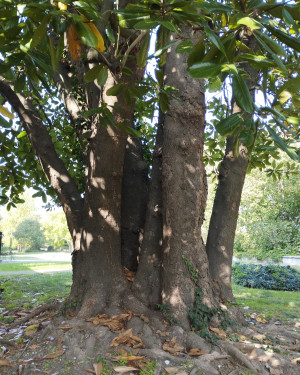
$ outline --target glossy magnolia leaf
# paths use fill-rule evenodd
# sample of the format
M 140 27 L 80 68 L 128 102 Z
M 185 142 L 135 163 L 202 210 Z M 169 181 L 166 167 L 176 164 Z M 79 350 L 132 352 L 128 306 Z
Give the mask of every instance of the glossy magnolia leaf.
M 299 161 L 299 158 L 296 152 L 284 142 L 284 141 L 271 127 L 267 126 L 268 131 L 275 144 L 289 155 L 293 160 L 298 161 Z
M 160 24 L 164 26 L 166 28 L 173 32 L 178 32 L 178 27 L 172 23 L 168 21 L 161 21 Z
M 108 23 L 106 29 L 106 34 L 108 38 L 111 43 L 115 43 L 115 38 L 114 33 L 113 31 L 110 23 Z
M 145 19 L 145 20 L 139 22 L 134 25 L 134 28 L 137 30 L 148 30 L 156 28 L 160 23 L 161 22 L 149 19 Z
M 280 45 L 274 40 L 267 35 L 257 30 L 254 33 L 255 36 L 259 43 L 261 44 L 261 39 L 264 43 L 264 44 L 268 46 L 271 51 L 276 53 L 277 55 L 286 57 L 286 53 L 283 47 Z M 269 52 L 266 48 L 262 46 L 264 48 Z
M 221 40 L 210 28 L 206 27 L 205 29 L 205 33 L 210 42 L 216 46 L 225 56 L 226 54 L 226 52 L 223 44 Z
M 97 79 L 97 81 L 100 86 L 104 86 L 108 78 L 108 70 L 106 66 L 102 66 L 102 68 L 98 74 Z
M 0 118 L 0 126 L 6 128 L 11 128 L 12 124 L 12 121 L 9 122 L 5 120 L 1 115 Z
M 253 132 L 249 129 L 244 129 L 240 132 L 239 136 L 239 140 L 247 147 L 251 147 L 253 145 L 255 138 L 255 136 Z
M 150 35 L 148 32 L 144 38 L 144 39 L 141 45 L 138 56 L 137 61 L 139 67 L 145 67 L 146 65 L 148 53 L 150 41 Z
M 0 112 L 3 116 L 7 117 L 12 120 L 14 119 L 14 115 L 6 108 L 1 105 L 0 106 Z
M 205 54 L 204 36 L 202 35 L 197 43 L 193 48 L 193 51 L 189 54 L 188 59 L 188 67 L 198 62 L 201 62 Z
M 215 126 L 217 131 L 223 136 L 229 136 L 233 135 L 240 126 L 243 120 L 242 116 L 240 113 L 236 113 L 222 120 Z
M 156 49 L 156 53 L 155 51 L 154 57 L 160 57 L 159 66 L 164 66 L 166 62 L 166 58 L 167 56 L 166 52 L 169 47 L 175 43 L 177 42 L 175 41 L 169 43 L 169 40 L 170 30 L 164 27 L 165 26 L 160 26 L 157 32 Z
M 215 77 L 220 73 L 222 66 L 223 65 L 207 62 L 202 62 L 194 64 L 188 69 L 188 70 L 191 77 L 194 78 L 206 78 Z
M 233 96 L 234 100 L 241 109 L 247 112 L 251 113 L 253 110 L 253 99 L 251 95 L 250 94 L 249 90 L 245 81 L 241 75 L 233 75 L 232 78 L 232 84 Z
M 176 52 L 181 54 L 184 53 L 190 53 L 194 50 L 194 46 L 192 42 L 190 41 L 183 41 L 185 42 L 181 42 L 176 48 Z
M 293 37 L 284 32 L 269 25 L 265 25 L 266 28 L 275 36 L 282 42 L 288 46 L 299 52 L 300 52 L 300 42 L 299 38 Z
M 248 27 L 252 30 L 258 29 L 262 29 L 263 26 L 259 22 L 254 19 L 250 17 L 242 17 L 237 21 L 237 25 L 244 25 Z
M 33 35 L 32 40 L 30 44 L 30 49 L 32 49 L 41 43 L 41 42 L 45 36 L 47 31 L 47 26 L 51 18 L 51 15 L 46 15 L 43 19 L 41 24 L 38 26 Z
M 80 42 L 79 36 L 74 26 L 71 24 L 68 29 L 67 36 L 68 41 L 68 45 L 71 56 L 74 61 L 78 61 L 81 55 L 82 47 L 81 40 Z
M 97 79 L 99 74 L 102 70 L 104 66 L 102 65 L 97 65 L 89 70 L 84 76 L 84 81 L 87 82 L 91 82 Z
M 96 37 L 97 39 L 97 44 L 94 48 L 100 52 L 102 52 L 106 50 L 104 43 L 104 40 L 101 34 L 97 28 L 93 23 L 87 22 L 86 24 L 88 27 Z
M 269 67 L 273 67 L 275 64 L 273 60 L 269 59 L 263 55 L 256 55 L 248 53 L 244 53 L 246 54 L 242 54 L 237 60 L 239 61 L 243 61 L 244 60 L 249 62 L 254 68 L 261 69 Z
M 292 16 L 286 8 L 283 8 L 282 11 L 283 20 L 287 23 L 285 24 L 289 24 L 297 34 L 299 33 L 297 24 Z M 299 13 L 300 15 L 300 12 Z
M 51 62 L 52 67 L 55 72 L 57 70 L 58 62 L 56 56 L 56 52 L 52 41 L 50 37 L 49 38 L 49 47 Z
M 160 94 L 159 99 L 159 105 L 161 110 L 164 114 L 168 112 L 169 108 L 169 97 L 166 93 L 162 91 Z
M 115 96 L 119 95 L 122 91 L 124 87 L 124 84 L 123 83 L 119 83 L 107 90 L 106 95 L 109 96 Z
M 83 44 L 84 44 L 90 47 L 96 48 L 98 45 L 98 40 L 97 35 L 95 35 L 93 31 L 90 28 L 85 22 L 79 22 L 81 21 L 77 22 L 76 21 L 75 27 L 76 25 L 76 30 Z

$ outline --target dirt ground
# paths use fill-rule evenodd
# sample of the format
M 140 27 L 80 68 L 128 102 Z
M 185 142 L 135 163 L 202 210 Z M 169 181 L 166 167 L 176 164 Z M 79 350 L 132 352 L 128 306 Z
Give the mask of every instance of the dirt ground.
M 69 315 L 63 315 L 57 306 L 48 306 L 48 311 L 44 308 L 33 312 L 25 311 L 15 311 L 10 323 L 0 323 L 0 373 L 4 375 L 25 375 L 38 374 L 61 375 L 69 374 L 74 375 L 94 374 L 99 375 L 133 374 L 148 375 L 172 374 L 183 375 L 248 375 L 253 374 L 300 375 L 300 321 L 287 322 L 265 321 L 254 314 L 248 320 L 248 326 L 232 328 L 226 331 L 216 328 L 211 329 L 212 342 L 205 340 L 194 332 L 185 332 L 181 327 L 164 324 L 162 329 L 154 329 L 147 317 L 127 311 L 123 314 L 111 317 L 99 315 L 88 321 L 78 319 Z

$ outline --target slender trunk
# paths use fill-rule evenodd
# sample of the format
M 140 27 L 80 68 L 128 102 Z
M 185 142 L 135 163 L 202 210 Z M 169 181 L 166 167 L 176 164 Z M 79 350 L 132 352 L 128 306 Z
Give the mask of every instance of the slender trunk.
M 135 280 L 132 289 L 133 291 L 144 304 L 153 309 L 155 309 L 161 302 L 161 267 L 162 233 L 162 193 L 161 178 L 162 156 L 162 151 L 163 129 L 162 124 L 164 115 L 160 112 L 160 119 L 158 125 L 155 149 L 154 149 L 150 184 L 149 191 L 149 197 L 146 214 L 144 233 L 141 249 L 141 253 L 139 265 Z
M 213 279 L 217 280 L 221 286 L 223 297 L 227 300 L 234 301 L 231 284 L 232 262 L 234 240 L 242 191 L 248 164 L 248 159 L 245 148 L 238 158 L 233 158 L 233 151 L 234 137 L 229 137 L 227 140 L 225 155 L 219 170 L 218 184 L 213 207 L 206 246 L 209 263 L 210 272 Z
M 122 259 L 122 265 L 132 271 L 136 271 L 138 266 L 138 258 L 140 251 L 140 244 L 144 228 L 148 194 L 148 169 L 147 165 L 143 160 L 143 155 L 141 143 L 139 139 L 135 137 L 128 136 L 127 141 L 125 155 L 123 176 L 122 191 L 121 227 Z
M 209 263 L 210 272 L 213 279 L 217 281 L 222 291 L 223 298 L 230 301 L 234 301 L 231 284 L 233 251 L 235 234 L 237 224 L 239 207 L 248 164 L 248 151 L 246 147 L 242 145 L 239 150 L 239 155 L 236 159 L 233 154 L 234 137 L 228 137 L 226 143 L 226 149 L 225 154 L 220 166 L 218 184 L 212 212 L 206 246 Z M 259 79 L 259 72 L 253 68 L 247 62 L 242 66 L 248 75 L 246 82 L 254 101 L 254 92 Z M 257 48 L 256 40 L 251 36 L 246 36 L 244 42 L 255 51 Z M 232 113 L 243 112 L 234 102 Z
M 202 301 L 205 305 L 214 306 L 213 288 L 210 281 L 207 257 L 201 234 L 201 225 L 203 221 L 207 193 L 206 176 L 203 162 L 204 122 L 205 107 L 203 82 L 199 80 L 193 80 L 188 76 L 186 56 L 177 54 L 172 50 L 168 55 L 165 71 L 165 85 L 177 87 L 179 101 L 172 99 L 170 103 L 170 108 L 164 119 L 164 131 L 162 177 L 163 195 L 163 236 L 162 303 L 170 307 L 170 312 L 184 327 L 189 328 L 188 311 L 195 301 L 195 290 L 196 286 L 202 290 Z M 187 270 L 187 265 L 183 258 L 190 264 L 192 269 L 200 276 L 195 284 L 192 277 Z M 190 29 L 181 31 L 190 37 Z

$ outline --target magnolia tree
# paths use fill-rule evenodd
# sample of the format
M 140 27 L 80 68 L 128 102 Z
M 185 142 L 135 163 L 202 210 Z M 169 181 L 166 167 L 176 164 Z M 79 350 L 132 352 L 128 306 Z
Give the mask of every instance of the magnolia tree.
M 291 32 L 298 33 L 299 7 L 252 1 L 236 2 L 160 0 L 138 1 L 51 2 L 46 0 L 38 3 L 25 2 L 21 4 L 3 1 L 0 7 L 1 23 L 0 49 L 3 59 L 0 69 L 0 92 L 2 96 L 1 117 L 1 166 L 2 202 L 8 209 L 19 202 L 19 194 L 26 186 L 32 186 L 43 199 L 49 194 L 62 206 L 73 241 L 73 281 L 70 299 L 77 302 L 77 314 L 84 316 L 100 312 L 113 313 L 129 307 L 144 314 L 160 305 L 167 305 L 171 314 L 187 329 L 191 324 L 197 329 L 227 307 L 227 301 L 233 298 L 228 283 L 231 272 L 229 264 L 231 255 L 230 245 L 217 244 L 225 257 L 207 255 L 201 234 L 207 191 L 203 154 L 205 120 L 204 77 L 211 86 L 219 88 L 229 80 L 232 88 L 233 105 L 215 127 L 223 137 L 231 136 L 231 160 L 238 160 L 240 149 L 247 160 L 256 143 L 265 147 L 264 152 L 275 143 L 297 161 L 299 157 L 287 141 L 297 133 L 298 78 L 297 54 L 300 49 L 300 42 Z M 158 102 L 160 112 L 150 178 L 147 165 L 144 161 L 138 130 L 143 117 L 152 117 Z M 144 76 L 152 30 L 156 30 L 156 49 L 154 55 L 158 63 L 154 78 Z M 230 218 L 232 210 L 236 221 L 240 197 L 226 195 L 230 203 L 226 208 Z M 265 94 L 265 106 L 257 107 L 251 94 L 258 87 Z M 214 265 L 222 261 L 227 258 L 225 277 Z M 134 281 L 128 274 L 124 267 L 137 273 Z M 226 240 L 226 231 L 222 231 L 222 240 Z M 11 112 L 4 105 L 9 102 Z M 211 228 L 216 228 L 212 217 Z M 229 230 L 234 233 L 234 224 Z

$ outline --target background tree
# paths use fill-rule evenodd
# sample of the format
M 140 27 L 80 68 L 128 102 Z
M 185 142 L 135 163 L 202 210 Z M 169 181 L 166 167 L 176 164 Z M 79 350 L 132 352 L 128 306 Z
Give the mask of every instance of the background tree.
M 17 241 L 21 249 L 27 248 L 31 250 L 38 250 L 45 245 L 45 237 L 43 232 L 39 221 L 34 219 L 26 219 L 18 224 L 16 230 L 13 234 Z
M 62 248 L 66 248 L 70 250 L 72 249 L 72 241 L 67 225 L 65 216 L 63 211 L 57 209 L 53 212 L 47 212 L 42 221 L 42 226 L 47 246 L 56 249 Z

